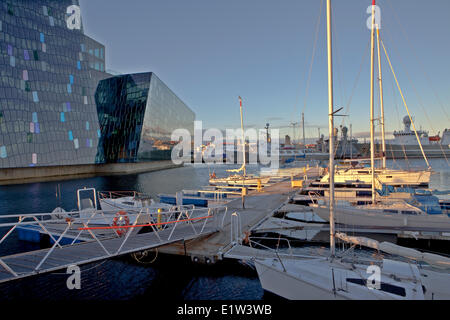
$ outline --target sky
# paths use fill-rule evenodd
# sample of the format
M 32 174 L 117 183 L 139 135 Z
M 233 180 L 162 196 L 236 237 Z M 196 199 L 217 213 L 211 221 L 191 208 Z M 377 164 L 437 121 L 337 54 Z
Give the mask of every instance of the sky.
M 301 112 L 305 114 L 307 138 L 317 137 L 319 133 L 328 134 L 328 115 L 325 0 L 250 0 L 80 0 L 84 32 L 106 46 L 106 68 L 119 73 L 154 72 L 196 113 L 197 120 L 203 120 L 203 127 L 218 128 L 240 127 L 239 96 L 243 98 L 245 127 L 263 128 L 267 122 L 273 128 L 282 128 L 281 133 L 300 138 Z M 450 127 L 450 62 L 449 58 L 450 0 L 378 0 L 381 11 L 381 36 L 417 127 L 429 130 L 431 136 Z M 334 108 L 343 107 L 343 117 L 336 118 L 336 126 L 352 124 L 353 135 L 361 137 L 367 136 L 369 131 L 370 73 L 370 31 L 366 25 L 370 0 L 333 0 Z M 407 114 L 383 52 L 382 59 L 386 132 L 403 129 L 401 119 Z M 379 92 L 375 85 L 375 116 L 379 117 Z M 318 30 L 314 56 L 313 51 L 318 24 Z M 381 131 L 377 123 L 376 132 Z

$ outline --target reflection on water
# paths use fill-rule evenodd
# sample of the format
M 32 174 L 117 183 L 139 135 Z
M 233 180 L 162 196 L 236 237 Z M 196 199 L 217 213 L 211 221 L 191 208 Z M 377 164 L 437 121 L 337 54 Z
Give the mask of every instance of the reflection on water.
M 145 299 L 149 298 L 162 299 L 258 299 L 267 298 L 261 287 L 256 274 L 252 269 L 237 262 L 227 262 L 210 267 L 195 265 L 183 257 L 160 256 L 155 264 L 142 266 L 134 263 L 127 258 L 116 259 L 88 265 L 82 267 L 82 290 L 69 291 L 66 287 L 67 275 L 61 272 L 43 275 L 7 284 L 0 285 L 0 299 L 29 298 L 48 300 L 63 299 Z M 208 184 L 209 173 L 215 172 L 218 177 L 227 175 L 226 170 L 238 166 L 192 166 L 162 171 L 122 176 L 99 177 L 67 181 L 5 186 L 0 186 L 0 214 L 9 214 L 50 212 L 58 205 L 69 211 L 76 207 L 76 190 L 85 187 L 93 187 L 100 191 L 134 190 L 150 194 L 155 199 L 159 193 L 174 193 L 183 189 L 196 189 Z M 437 174 L 432 176 L 431 189 L 450 190 L 450 168 L 445 159 L 434 159 L 430 161 Z M 37 245 L 19 241 L 14 233 L 8 243 L 0 246 L 0 255 L 19 250 L 37 250 Z M 391 167 L 426 167 L 423 160 L 409 160 L 409 162 L 389 161 Z M 251 173 L 257 173 L 259 168 L 251 165 L 247 171 Z M 59 184 L 62 198 L 57 200 L 56 189 Z

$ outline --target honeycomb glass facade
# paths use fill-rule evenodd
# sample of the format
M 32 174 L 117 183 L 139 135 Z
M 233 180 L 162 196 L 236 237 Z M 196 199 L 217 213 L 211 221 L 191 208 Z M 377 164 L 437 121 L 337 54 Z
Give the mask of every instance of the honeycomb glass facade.
M 194 124 L 195 114 L 153 73 L 136 74 L 118 76 L 100 81 L 95 95 L 101 132 L 96 160 L 97 163 L 129 162 L 160 160 L 169 160 L 171 156 L 171 150 L 178 141 L 171 141 L 171 135 L 174 130 L 181 128 L 188 129 L 192 136 Z
M 94 163 L 100 134 L 94 95 L 99 81 L 110 76 L 105 71 L 105 46 L 84 35 L 82 29 L 69 29 L 67 25 L 67 8 L 72 5 L 78 5 L 78 0 L 1 0 L 0 5 L 0 168 L 39 166 L 85 164 Z

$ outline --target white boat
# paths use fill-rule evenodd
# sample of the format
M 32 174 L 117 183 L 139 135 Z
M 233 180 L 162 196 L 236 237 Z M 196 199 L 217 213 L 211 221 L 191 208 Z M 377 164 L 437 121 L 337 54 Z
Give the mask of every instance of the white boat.
M 377 300 L 381 299 L 400 300 L 450 300 L 450 259 L 436 254 L 424 253 L 385 242 L 381 242 L 363 237 L 353 237 L 338 233 L 335 236 L 346 242 L 377 250 L 378 254 L 374 256 L 367 252 L 363 258 L 359 252 L 345 252 L 339 256 L 323 257 L 301 257 L 282 259 L 278 255 L 272 259 L 255 259 L 255 264 L 262 287 L 266 290 L 291 300 Z M 410 263 L 411 259 L 422 264 Z
M 417 139 L 413 130 L 411 130 L 411 121 L 408 116 L 403 117 L 404 130 L 394 131 L 394 139 L 390 140 L 386 140 L 386 149 L 387 157 L 392 159 L 415 158 L 422 157 L 422 153 Z M 417 131 L 423 150 L 427 157 L 432 158 L 439 158 L 450 157 L 450 130 L 446 129 L 440 137 L 439 134 L 431 137 L 427 131 L 419 130 Z
M 219 185 L 242 186 L 258 186 L 258 184 L 263 185 L 269 183 L 271 177 L 262 177 L 254 175 L 249 174 L 244 176 L 244 175 L 235 174 L 224 178 L 215 178 L 214 176 L 210 177 L 209 183 L 212 185 Z
M 90 225 L 130 225 L 134 224 L 139 216 L 138 224 L 142 224 L 149 223 L 152 219 L 156 219 L 156 213 L 170 211 L 173 206 L 161 203 L 157 203 L 147 195 L 133 191 L 97 192 L 101 210 L 97 210 L 97 205 L 96 190 L 93 188 L 84 188 L 77 191 L 79 218 L 89 220 Z M 143 215 L 139 215 L 139 212 L 143 212 Z
M 418 261 L 424 261 L 434 267 L 450 269 L 450 259 L 435 255 L 421 253 L 415 250 L 404 248 L 388 243 L 379 243 L 371 239 L 350 237 L 335 232 L 334 167 L 334 154 L 330 151 L 329 158 L 331 174 L 330 179 L 330 206 L 325 207 L 330 225 L 330 257 L 301 257 L 294 259 L 281 259 L 278 254 L 272 259 L 255 259 L 255 264 L 262 287 L 266 290 L 288 299 L 362 299 L 366 300 L 377 299 L 419 299 L 450 299 L 450 273 L 430 269 L 424 270 L 417 265 L 407 262 L 384 258 L 377 265 L 374 258 L 368 259 L 352 249 L 352 256 L 346 257 L 347 252 L 336 254 L 335 238 L 339 238 L 344 241 L 365 246 Z M 334 126 L 332 62 L 331 7 L 331 0 L 327 0 L 327 26 L 329 113 L 330 150 L 334 150 L 332 137 Z M 375 13 L 375 1 L 373 0 L 372 11 L 372 53 L 374 47 Z M 372 60 L 372 91 L 373 89 L 373 58 Z M 373 112 L 373 92 L 371 92 L 372 99 L 371 110 Z M 372 169 L 374 155 L 372 151 Z
M 376 168 L 374 174 L 378 183 L 386 185 L 397 186 L 407 186 L 428 187 L 432 172 L 431 170 L 419 170 L 415 171 L 411 170 L 397 170 L 385 168 Z M 335 173 L 335 184 L 344 184 L 359 183 L 368 185 L 372 184 L 372 172 L 371 168 L 336 168 Z M 326 173 L 320 180 L 321 183 L 328 184 L 329 182 L 329 173 Z
M 150 196 L 134 191 L 99 191 L 98 194 L 99 202 L 102 210 L 109 212 L 113 211 L 116 212 L 122 210 L 126 211 L 129 210 L 134 211 L 138 211 L 143 208 L 147 208 L 152 211 L 156 211 L 159 209 L 170 209 L 171 205 L 160 203 L 155 202 Z
M 426 196 L 427 198 L 436 200 L 432 202 L 420 203 L 421 196 L 414 195 L 410 201 L 399 200 L 392 202 L 379 202 L 375 204 L 350 206 L 352 205 L 338 205 L 334 207 L 334 211 L 335 221 L 340 224 L 358 227 L 385 228 L 389 229 L 398 228 L 406 228 L 409 230 L 431 231 L 436 230 L 444 232 L 450 232 L 450 218 L 448 214 L 448 210 L 442 210 L 438 198 L 431 196 Z M 329 221 L 329 205 L 313 203 L 310 206 L 316 214 L 324 220 Z
M 210 174 L 209 181 L 210 185 L 219 185 L 242 186 L 257 186 L 267 184 L 271 178 L 265 177 L 261 177 L 249 174 L 246 173 L 246 146 L 244 133 L 243 116 L 242 99 L 243 98 L 239 97 L 240 107 L 241 124 L 242 136 L 242 144 L 241 142 L 242 149 L 243 161 L 242 165 L 239 169 L 227 170 L 228 171 L 236 174 L 222 178 L 217 178 L 215 173 Z M 242 171 L 243 175 L 237 174 Z
M 387 299 L 394 300 L 446 300 L 450 298 L 448 289 L 450 285 L 450 274 L 429 270 L 422 270 L 411 264 L 388 259 L 384 259 L 378 266 L 381 271 L 379 283 L 372 282 L 371 278 L 372 274 L 367 272 L 375 269 L 366 264 L 355 264 L 351 261 L 347 261 L 339 259 L 321 258 L 312 258 L 308 259 L 275 259 L 255 260 L 255 264 L 262 288 L 290 300 L 383 300 Z

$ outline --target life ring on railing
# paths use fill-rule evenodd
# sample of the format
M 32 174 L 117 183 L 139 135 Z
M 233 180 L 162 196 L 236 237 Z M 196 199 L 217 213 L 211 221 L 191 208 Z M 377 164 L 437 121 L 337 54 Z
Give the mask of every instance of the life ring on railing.
M 128 226 L 131 224 L 130 223 L 127 212 L 123 211 L 120 211 L 116 213 L 116 215 L 113 220 L 113 226 L 115 227 L 124 226 Z M 129 228 L 116 228 L 115 231 L 119 237 L 125 234 L 128 230 L 127 229 Z

